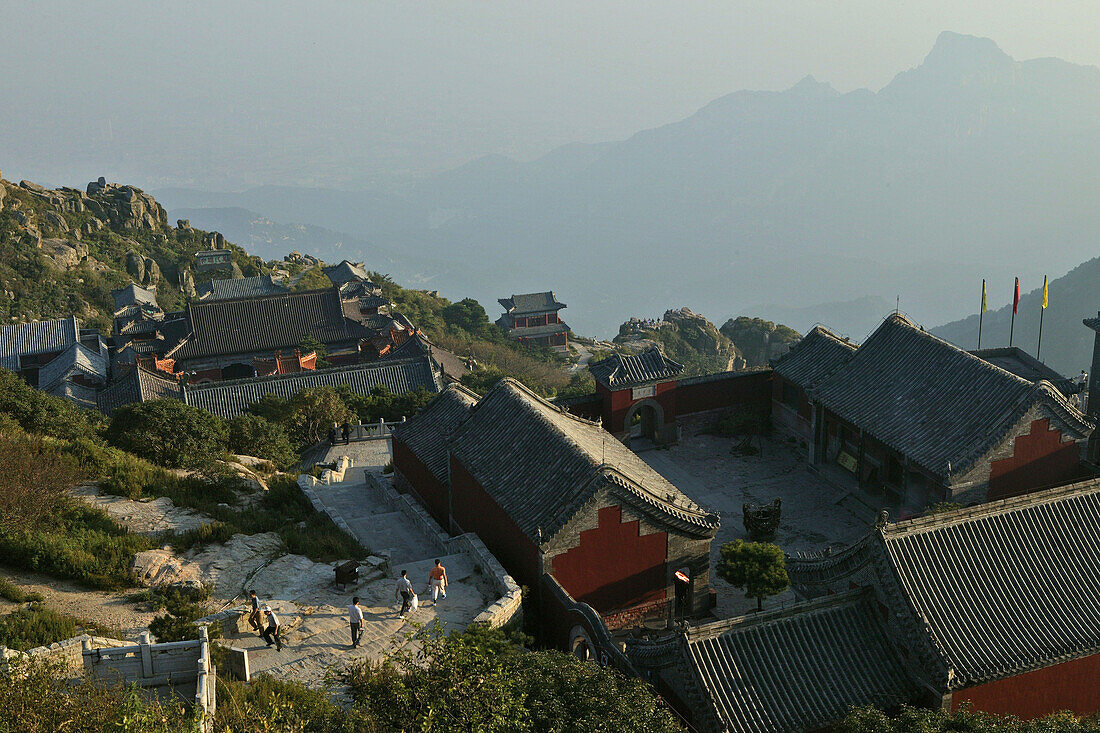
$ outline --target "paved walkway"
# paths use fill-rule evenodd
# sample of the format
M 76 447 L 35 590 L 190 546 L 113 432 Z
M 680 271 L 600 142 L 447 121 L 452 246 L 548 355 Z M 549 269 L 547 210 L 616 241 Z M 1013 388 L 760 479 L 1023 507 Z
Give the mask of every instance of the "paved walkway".
M 316 486 L 317 494 L 327 510 L 346 520 L 358 539 L 375 554 L 390 555 L 394 577 L 373 580 L 345 594 L 337 594 L 331 586 L 290 600 L 272 599 L 271 604 L 287 628 L 282 653 L 265 647 L 263 640 L 251 634 L 233 638 L 232 645 L 250 650 L 251 671 L 319 686 L 327 670 L 365 659 L 380 660 L 397 649 L 416 645 L 410 637 L 417 629 L 438 619 L 447 628 L 464 629 L 495 597 L 490 585 L 466 554 L 441 557 L 451 583 L 447 599 L 434 606 L 427 591 L 429 571 L 434 564 L 435 554 L 431 542 L 398 512 L 391 512 L 366 486 L 364 470 L 380 473 L 391 456 L 388 440 L 370 440 L 332 448 L 323 460 L 333 461 L 346 454 L 354 460 L 342 483 Z M 404 620 L 398 617 L 399 603 L 394 597 L 397 573 L 406 569 L 420 598 L 421 608 Z M 351 649 L 346 607 L 354 594 L 360 596 L 364 615 L 363 637 L 359 649 Z

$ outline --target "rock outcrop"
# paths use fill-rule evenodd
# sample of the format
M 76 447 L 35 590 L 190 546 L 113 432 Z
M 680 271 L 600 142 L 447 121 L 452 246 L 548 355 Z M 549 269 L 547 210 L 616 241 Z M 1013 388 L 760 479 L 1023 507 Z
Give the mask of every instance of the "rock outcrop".
M 783 355 L 796 343 L 801 339 L 801 335 L 789 327 L 761 319 L 742 316 L 728 321 L 721 327 L 721 333 L 730 339 L 744 357 L 749 367 L 768 365 L 771 360 Z

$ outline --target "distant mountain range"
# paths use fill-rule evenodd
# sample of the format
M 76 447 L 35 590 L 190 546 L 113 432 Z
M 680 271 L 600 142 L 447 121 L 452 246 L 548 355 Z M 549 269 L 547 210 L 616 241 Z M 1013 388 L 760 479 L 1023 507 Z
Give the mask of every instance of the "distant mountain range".
M 570 308 L 562 314 L 579 333 L 607 336 L 629 316 L 656 317 L 668 307 L 686 306 L 719 322 L 740 313 L 781 321 L 801 330 L 819 320 L 858 339 L 896 304 L 921 323 L 943 323 L 970 311 L 982 276 L 995 283 L 1043 272 L 1057 275 L 1094 256 L 1100 211 L 1091 198 L 1100 167 L 1100 70 L 1050 59 L 1016 62 L 989 40 L 944 32 L 921 65 L 900 75 L 878 92 L 863 90 L 842 94 L 809 77 L 785 92 L 738 92 L 718 99 L 683 121 L 643 132 L 621 142 L 565 146 L 530 164 L 490 156 L 398 191 L 379 193 L 264 186 L 233 195 L 171 189 L 156 194 L 172 210 L 186 208 L 196 225 L 217 228 L 200 209 L 238 207 L 278 223 L 299 222 L 351 235 L 322 235 L 303 230 L 286 242 L 330 260 L 386 257 L 369 242 L 397 255 L 392 267 L 403 278 L 406 265 L 422 283 L 445 282 L 452 297 L 470 295 L 486 303 L 515 292 L 553 289 Z

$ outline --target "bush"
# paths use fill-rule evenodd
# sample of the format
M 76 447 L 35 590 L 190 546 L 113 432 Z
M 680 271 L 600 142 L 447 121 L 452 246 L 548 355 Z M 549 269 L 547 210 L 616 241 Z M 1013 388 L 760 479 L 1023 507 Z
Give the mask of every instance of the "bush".
M 111 590 L 133 585 L 130 564 L 134 553 L 152 548 L 150 540 L 143 536 L 130 534 L 102 511 L 70 499 L 64 499 L 53 514 L 41 517 L 37 525 L 32 528 L 12 531 L 0 529 L 0 554 L 6 565 L 72 579 L 90 587 Z
M 171 399 L 160 399 L 153 401 L 126 405 L 115 411 L 106 434 L 109 441 L 117 447 L 160 465 L 170 467 L 190 467 L 225 453 L 226 440 L 225 425 L 221 419 L 205 411 Z
M 370 712 L 379 731 L 432 730 L 439 719 L 447 719 L 449 728 L 493 732 L 599 730 L 678 732 L 681 728 L 647 683 L 558 651 L 524 652 L 518 641 L 501 631 L 475 625 L 460 634 L 443 635 L 437 625 L 418 633 L 423 650 L 418 654 L 397 652 L 384 662 L 350 667 L 344 678 L 357 705 Z
M 57 443 L 38 436 L 9 434 L 0 437 L 0 531 L 12 532 L 37 526 L 42 517 L 55 513 L 65 499 L 65 491 L 79 483 L 80 472 L 77 462 L 60 451 Z
M 0 414 L 7 414 L 26 431 L 68 439 L 75 439 L 85 436 L 98 434 L 103 420 L 98 412 L 83 410 L 68 400 L 45 393 L 30 386 L 17 375 L 0 368 Z
M 227 425 L 227 444 L 230 451 L 237 454 L 252 456 L 269 460 L 279 469 L 285 469 L 295 464 L 298 457 L 283 426 L 258 415 L 247 414 L 231 419 Z
M 1069 712 L 1060 712 L 1038 719 L 1027 721 L 1011 716 L 999 716 L 982 712 L 973 712 L 964 707 L 951 713 L 943 711 L 905 706 L 893 717 L 871 706 L 854 708 L 840 723 L 833 727 L 834 733 L 909 733 L 917 730 L 923 733 L 948 733 L 956 731 L 966 731 L 970 733 L 1100 733 L 1100 721 L 1095 716 L 1091 719 L 1079 718 Z
M 0 731 L 26 733 L 100 733 L 107 731 L 153 733 L 193 733 L 195 727 L 192 715 L 182 700 L 155 699 L 142 695 L 138 690 L 88 677 L 74 683 L 69 673 L 58 663 L 16 661 L 9 667 L 0 671 Z
M 42 596 L 35 592 L 27 593 L 19 587 L 5 578 L 0 577 L 0 597 L 15 603 L 24 603 L 30 601 L 39 601 L 44 600 Z
M 71 638 L 87 631 L 102 632 L 100 628 L 88 622 L 58 613 L 38 603 L 34 603 L 28 607 L 19 609 L 0 618 L 0 645 L 23 651 Z

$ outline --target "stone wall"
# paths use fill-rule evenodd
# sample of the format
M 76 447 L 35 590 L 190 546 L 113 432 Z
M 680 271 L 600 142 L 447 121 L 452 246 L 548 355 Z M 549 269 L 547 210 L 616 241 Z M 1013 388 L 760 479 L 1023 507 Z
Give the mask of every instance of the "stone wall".
M 92 649 L 123 646 L 128 642 L 102 637 L 95 637 L 85 634 L 47 645 L 34 648 L 24 652 L 0 646 L 0 670 L 10 660 L 25 659 L 29 660 L 59 662 L 63 664 L 64 668 L 73 671 L 82 669 L 83 665 L 82 651 L 86 640 Z

